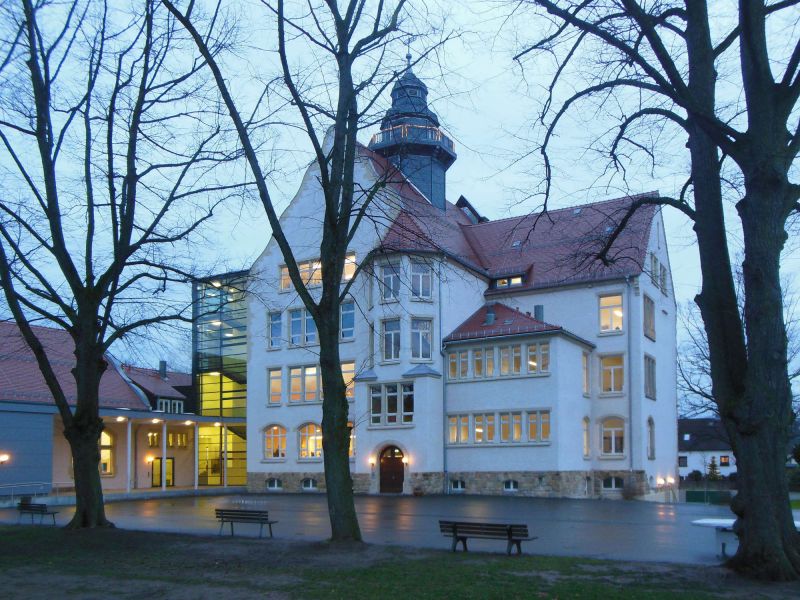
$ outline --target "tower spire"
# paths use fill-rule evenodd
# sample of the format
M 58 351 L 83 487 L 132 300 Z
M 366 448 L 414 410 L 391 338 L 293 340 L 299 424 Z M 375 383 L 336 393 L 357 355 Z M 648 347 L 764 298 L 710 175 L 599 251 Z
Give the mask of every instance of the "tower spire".
M 406 42 L 407 48 L 406 61 L 407 59 L 407 69 L 410 70 L 411 68 L 411 64 L 412 56 L 410 51 L 410 47 L 412 40 L 410 36 Z

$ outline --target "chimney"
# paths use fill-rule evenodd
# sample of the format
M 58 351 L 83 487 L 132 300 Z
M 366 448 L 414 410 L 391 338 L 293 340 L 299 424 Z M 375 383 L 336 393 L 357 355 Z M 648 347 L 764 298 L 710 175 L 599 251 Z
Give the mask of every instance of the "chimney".
M 166 380 L 167 378 L 167 363 L 165 360 L 161 360 L 160 362 L 159 360 L 159 375 L 161 379 Z
M 539 321 L 544 321 L 544 306 L 542 305 L 534 305 L 534 318 Z

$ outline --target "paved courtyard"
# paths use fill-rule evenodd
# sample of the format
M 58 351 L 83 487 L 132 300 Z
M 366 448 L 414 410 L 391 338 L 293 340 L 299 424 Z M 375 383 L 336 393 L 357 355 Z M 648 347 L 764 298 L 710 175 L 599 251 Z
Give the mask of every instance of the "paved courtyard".
M 538 539 L 523 546 L 526 553 L 592 557 L 608 559 L 713 564 L 718 562 L 713 530 L 692 526 L 691 520 L 708 517 L 732 517 L 728 507 L 687 504 L 665 504 L 641 502 L 493 497 L 448 496 L 444 497 L 357 497 L 356 504 L 363 535 L 367 542 L 447 549 L 449 543 L 438 532 L 438 518 L 527 523 Z M 129 529 L 211 534 L 219 531 L 212 509 L 225 506 L 269 509 L 271 518 L 280 521 L 274 526 L 276 538 L 321 541 L 330 535 L 326 501 L 323 495 L 266 495 L 181 497 L 115 502 L 107 504 L 107 515 L 117 526 Z M 474 550 L 505 551 L 502 542 L 476 540 L 469 545 Z M 0 513 L 0 522 L 17 522 L 17 515 L 14 509 L 2 509 Z M 238 535 L 257 536 L 257 526 L 236 525 Z M 71 517 L 72 507 L 61 507 L 56 521 L 61 525 Z

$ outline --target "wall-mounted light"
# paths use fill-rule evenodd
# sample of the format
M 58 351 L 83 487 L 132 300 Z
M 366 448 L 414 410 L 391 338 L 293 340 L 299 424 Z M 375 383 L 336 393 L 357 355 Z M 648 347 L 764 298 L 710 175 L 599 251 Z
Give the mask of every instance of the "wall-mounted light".
M 148 464 L 152 464 L 154 461 L 154 457 L 151 455 L 147 455 L 145 459 L 146 463 Z
M 189 420 L 187 420 L 183 423 L 188 426 L 189 426 L 193 425 L 193 421 Z
M 222 425 L 222 423 L 220 422 L 214 422 L 214 426 L 217 427 L 221 427 Z
M 157 424 L 161 422 L 161 420 L 156 418 L 153 418 L 152 421 L 153 424 Z
M 408 465 L 409 463 L 409 458 L 406 456 L 405 455 L 402 459 L 402 462 L 404 465 Z
M 116 416 L 116 422 L 124 422 L 126 421 L 126 417 L 122 416 L 118 416 L 117 418 Z
M 672 485 L 675 483 L 675 479 L 671 476 L 670 476 L 666 478 L 667 484 Z
M 216 371 L 209 371 L 211 372 L 205 373 L 209 376 L 217 377 L 220 376 L 220 372 Z
M 662 486 L 666 483 L 664 478 L 660 477 L 658 477 L 656 481 L 658 486 Z
M 7 453 L 3 453 L 1 454 L 0 455 L 0 466 L 5 465 L 10 459 L 10 455 Z

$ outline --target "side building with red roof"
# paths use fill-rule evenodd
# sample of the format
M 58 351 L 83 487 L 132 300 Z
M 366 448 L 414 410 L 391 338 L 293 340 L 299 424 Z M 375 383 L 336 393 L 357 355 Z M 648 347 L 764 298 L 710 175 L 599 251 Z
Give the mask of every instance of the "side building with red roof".
M 581 497 L 620 496 L 624 488 L 641 495 L 677 478 L 676 412 L 676 310 L 662 216 L 645 194 L 492 221 L 486 218 L 463 195 L 454 205 L 446 200 L 446 171 L 456 158 L 455 146 L 427 106 L 427 88 L 408 68 L 392 89 L 392 106 L 368 147 L 361 147 L 355 171 L 358 190 L 380 189 L 352 240 L 343 276 L 346 282 L 355 276 L 339 313 L 341 365 L 347 381 L 352 429 L 351 464 L 355 490 L 362 493 L 459 493 Z M 324 489 L 321 435 L 322 400 L 316 327 L 291 283 L 274 237 L 251 269 L 248 298 L 247 413 L 247 482 L 251 491 L 320 491 Z M 325 205 L 316 165 L 311 165 L 280 221 L 313 295 L 319 293 L 319 219 Z M 605 264 L 594 258 L 623 219 L 628 223 L 610 247 Z
M 196 488 L 203 484 L 222 485 L 203 475 L 207 472 L 222 473 L 224 460 L 220 454 L 199 453 L 203 440 L 202 432 L 208 431 L 218 437 L 219 432 L 244 427 L 244 417 L 197 414 L 193 397 L 191 375 L 167 370 L 164 362 L 159 369 L 148 369 L 121 364 L 106 354 L 107 367 L 100 384 L 100 414 L 104 423 L 100 444 L 101 481 L 106 492 L 126 495 L 145 490 L 176 488 Z M 57 488 L 62 497 L 74 488 L 71 452 L 63 433 L 63 422 L 35 359 L 14 322 L 0 321 L 0 453 L 5 459 L 0 467 L 0 502 L 5 497 L 48 493 Z M 69 333 L 62 329 L 34 326 L 33 331 L 40 341 L 70 404 L 76 404 L 76 385 L 71 372 L 75 364 L 74 345 Z

